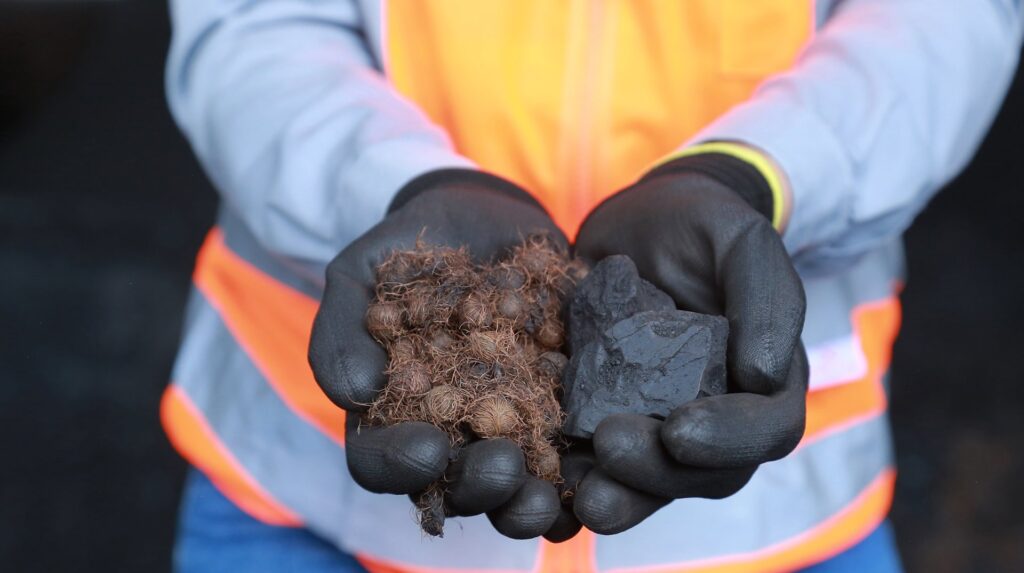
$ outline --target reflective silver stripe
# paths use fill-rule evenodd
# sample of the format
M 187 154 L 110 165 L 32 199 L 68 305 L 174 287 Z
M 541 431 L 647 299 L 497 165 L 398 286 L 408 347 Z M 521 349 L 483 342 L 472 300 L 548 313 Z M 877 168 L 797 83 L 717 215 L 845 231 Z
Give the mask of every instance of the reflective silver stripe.
M 174 368 L 173 379 L 204 415 L 210 427 L 247 472 L 276 499 L 301 516 L 312 529 L 323 533 L 326 526 L 340 521 L 339 513 L 350 490 L 356 487 L 346 473 L 344 452 L 328 438 L 295 415 L 273 390 L 232 336 L 217 312 L 197 289 L 193 289 L 189 312 L 188 333 Z
M 737 494 L 724 500 L 691 499 L 674 502 L 638 526 L 618 535 L 598 538 L 596 549 L 599 571 L 661 565 L 685 565 L 686 562 L 753 552 L 792 539 L 822 523 L 848 505 L 892 463 L 887 419 L 883 415 L 841 432 L 830 436 L 799 450 L 785 459 L 762 466 L 747 486 Z
M 355 521 L 360 525 L 347 528 L 341 545 L 351 552 L 374 556 L 393 562 L 448 570 L 453 569 L 516 571 L 530 571 L 534 566 L 539 550 L 539 540 L 520 541 L 512 540 L 497 533 L 484 516 L 451 519 L 446 524 L 444 538 L 427 538 L 415 524 L 413 509 L 407 497 L 373 494 L 357 488 L 349 500 L 351 513 L 359 518 Z
M 854 330 L 850 319 L 854 309 L 863 304 L 883 300 L 894 296 L 895 285 L 902 281 L 904 270 L 903 250 L 900 241 L 895 242 L 867 254 L 844 274 L 830 277 L 803 278 L 808 305 L 805 326 L 802 336 L 810 364 L 810 389 L 816 390 L 860 379 L 867 373 L 868 366 L 861 342 Z

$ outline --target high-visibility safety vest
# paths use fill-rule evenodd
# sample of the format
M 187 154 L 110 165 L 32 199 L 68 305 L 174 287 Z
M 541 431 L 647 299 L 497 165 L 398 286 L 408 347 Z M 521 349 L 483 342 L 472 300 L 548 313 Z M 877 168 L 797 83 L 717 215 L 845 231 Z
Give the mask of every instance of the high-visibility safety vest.
M 902 274 L 902 250 L 897 243 L 878 248 L 838 274 L 805 279 L 808 308 L 804 339 L 811 365 L 806 432 L 797 449 L 783 460 L 763 465 L 744 489 L 726 500 L 687 499 L 673 502 L 633 529 L 614 536 L 597 536 L 585 530 L 568 542 L 514 541 L 497 534 L 483 516 L 452 520 L 443 539 L 423 539 L 406 497 L 370 494 L 356 485 L 345 469 L 344 415 L 318 390 L 305 355 L 323 282 L 265 250 L 228 205 L 199 253 L 182 347 L 162 405 L 162 420 L 174 447 L 246 513 L 268 524 L 306 527 L 356 556 L 371 572 L 579 572 L 786 571 L 823 560 L 859 542 L 882 521 L 890 506 L 894 484 L 885 381 L 901 312 L 894 293 Z M 588 2 L 526 2 L 519 0 L 419 2 L 394 0 L 380 13 L 381 29 L 367 33 L 393 86 L 449 132 L 457 150 L 483 167 L 531 189 L 570 235 L 597 201 L 629 183 L 722 112 L 748 97 L 761 79 L 790 65 L 819 22 L 811 0 Z

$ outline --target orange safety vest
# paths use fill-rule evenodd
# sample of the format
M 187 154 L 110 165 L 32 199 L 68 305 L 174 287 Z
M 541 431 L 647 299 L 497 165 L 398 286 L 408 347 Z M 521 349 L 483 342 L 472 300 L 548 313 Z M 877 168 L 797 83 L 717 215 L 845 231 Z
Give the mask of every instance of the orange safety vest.
M 899 253 L 875 252 L 842 276 L 808 280 L 808 328 L 804 336 L 813 366 L 806 434 L 798 450 L 787 459 L 764 466 L 740 494 L 723 501 L 686 500 L 672 504 L 634 531 L 599 539 L 586 530 L 565 544 L 510 542 L 488 537 L 487 524 L 466 523 L 466 541 L 425 542 L 410 554 L 375 531 L 369 534 L 350 522 L 360 515 L 366 529 L 376 523 L 397 539 L 415 525 L 406 511 L 400 524 L 388 520 L 403 507 L 357 488 L 343 468 L 344 416 L 318 389 L 306 364 L 306 347 L 319 293 L 273 261 L 227 210 L 201 249 L 194 278 L 196 290 L 174 380 L 162 402 L 163 423 L 174 446 L 244 511 L 269 524 L 309 527 L 355 554 L 370 571 L 783 571 L 819 561 L 854 544 L 878 524 L 888 511 L 893 485 L 883 381 L 900 318 L 893 286 L 899 275 Z M 485 169 L 515 181 L 535 194 L 570 235 L 597 202 L 636 179 L 655 161 L 674 150 L 726 110 L 749 97 L 764 77 L 790 67 L 815 24 L 812 0 L 685 0 L 540 2 L 524 0 L 390 1 L 383 10 L 383 70 L 394 86 L 450 134 L 456 149 Z M 731 540 L 704 550 L 673 543 L 675 532 L 686 526 L 686 514 L 716 519 L 730 512 L 736 517 L 717 533 Z M 326 491 L 344 488 L 335 508 L 309 501 L 308 490 Z M 769 516 L 792 520 L 779 533 L 762 531 L 751 521 Z M 855 477 L 827 478 L 829 470 Z
M 465 0 L 438 2 L 388 2 L 386 17 L 386 72 L 396 88 L 411 99 L 450 134 L 458 150 L 484 167 L 534 191 L 564 229 L 571 235 L 590 209 L 601 199 L 635 180 L 655 161 L 676 148 L 732 106 L 746 99 L 766 76 L 790 67 L 812 30 L 812 4 L 809 0 L 548 2 L 477 2 Z

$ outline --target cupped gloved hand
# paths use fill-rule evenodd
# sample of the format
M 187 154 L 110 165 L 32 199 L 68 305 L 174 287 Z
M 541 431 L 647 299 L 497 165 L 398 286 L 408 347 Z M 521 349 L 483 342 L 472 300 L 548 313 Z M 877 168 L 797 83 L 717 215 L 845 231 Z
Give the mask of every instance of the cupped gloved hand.
M 465 246 L 477 261 L 486 261 L 502 255 L 529 234 L 543 232 L 565 245 L 567 241 L 538 202 L 522 189 L 503 179 L 476 170 L 448 169 L 427 173 L 410 182 L 395 196 L 385 219 L 343 250 L 329 265 L 324 296 L 314 323 L 309 352 L 310 363 L 319 386 L 335 404 L 349 412 L 346 435 L 347 462 L 353 478 L 365 489 L 376 493 L 415 494 L 444 476 L 450 490 L 448 505 L 456 515 L 487 514 L 499 532 L 514 538 L 536 537 L 549 531 L 560 513 L 558 494 L 554 486 L 528 475 L 522 451 L 511 441 L 501 439 L 479 440 L 452 453 L 447 433 L 427 423 L 407 422 L 384 428 L 360 427 L 360 416 L 386 384 L 384 373 L 388 359 L 385 350 L 366 332 L 366 314 L 376 286 L 376 267 L 395 249 L 412 249 L 419 237 L 431 244 L 456 248 Z
M 586 475 L 575 494 L 574 511 L 584 525 L 598 533 L 617 533 L 636 525 L 673 499 L 689 497 L 724 498 L 744 487 L 760 464 L 783 457 L 793 450 L 803 435 L 808 374 L 806 356 L 799 341 L 805 312 L 804 288 L 770 219 L 778 215 L 775 196 L 767 179 L 752 165 L 728 154 L 712 153 L 680 158 L 665 164 L 598 206 L 583 223 L 576 243 L 577 255 L 596 260 L 619 253 L 630 256 L 642 276 L 672 296 L 680 309 L 726 316 L 730 327 L 727 355 L 727 394 L 696 399 L 677 408 L 664 421 L 641 415 L 614 415 L 602 421 L 592 437 L 597 467 Z

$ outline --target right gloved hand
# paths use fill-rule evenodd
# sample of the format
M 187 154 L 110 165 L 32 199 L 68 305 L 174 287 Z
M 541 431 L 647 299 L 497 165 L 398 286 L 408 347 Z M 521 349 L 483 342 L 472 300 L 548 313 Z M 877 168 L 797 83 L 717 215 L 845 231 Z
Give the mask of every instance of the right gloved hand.
M 346 248 L 328 265 L 325 292 L 313 328 L 308 357 L 318 384 L 333 402 L 347 411 L 346 453 L 349 470 L 358 484 L 374 493 L 415 494 L 444 476 L 449 489 L 448 506 L 457 516 L 486 513 L 497 530 L 511 538 L 532 538 L 549 532 L 560 515 L 559 495 L 553 485 L 527 474 L 523 453 L 513 442 L 503 439 L 479 440 L 464 446 L 453 461 L 448 434 L 425 422 L 407 422 L 384 428 L 359 427 L 360 416 L 385 385 L 386 351 L 368 334 L 364 320 L 376 286 L 376 268 L 394 249 L 413 249 L 419 236 L 431 244 L 457 248 L 465 245 L 476 261 L 486 261 L 502 255 L 531 233 L 546 232 L 553 239 L 567 245 L 565 237 L 537 201 L 513 183 L 479 171 L 464 169 L 443 169 L 415 178 L 397 194 L 383 220 Z

